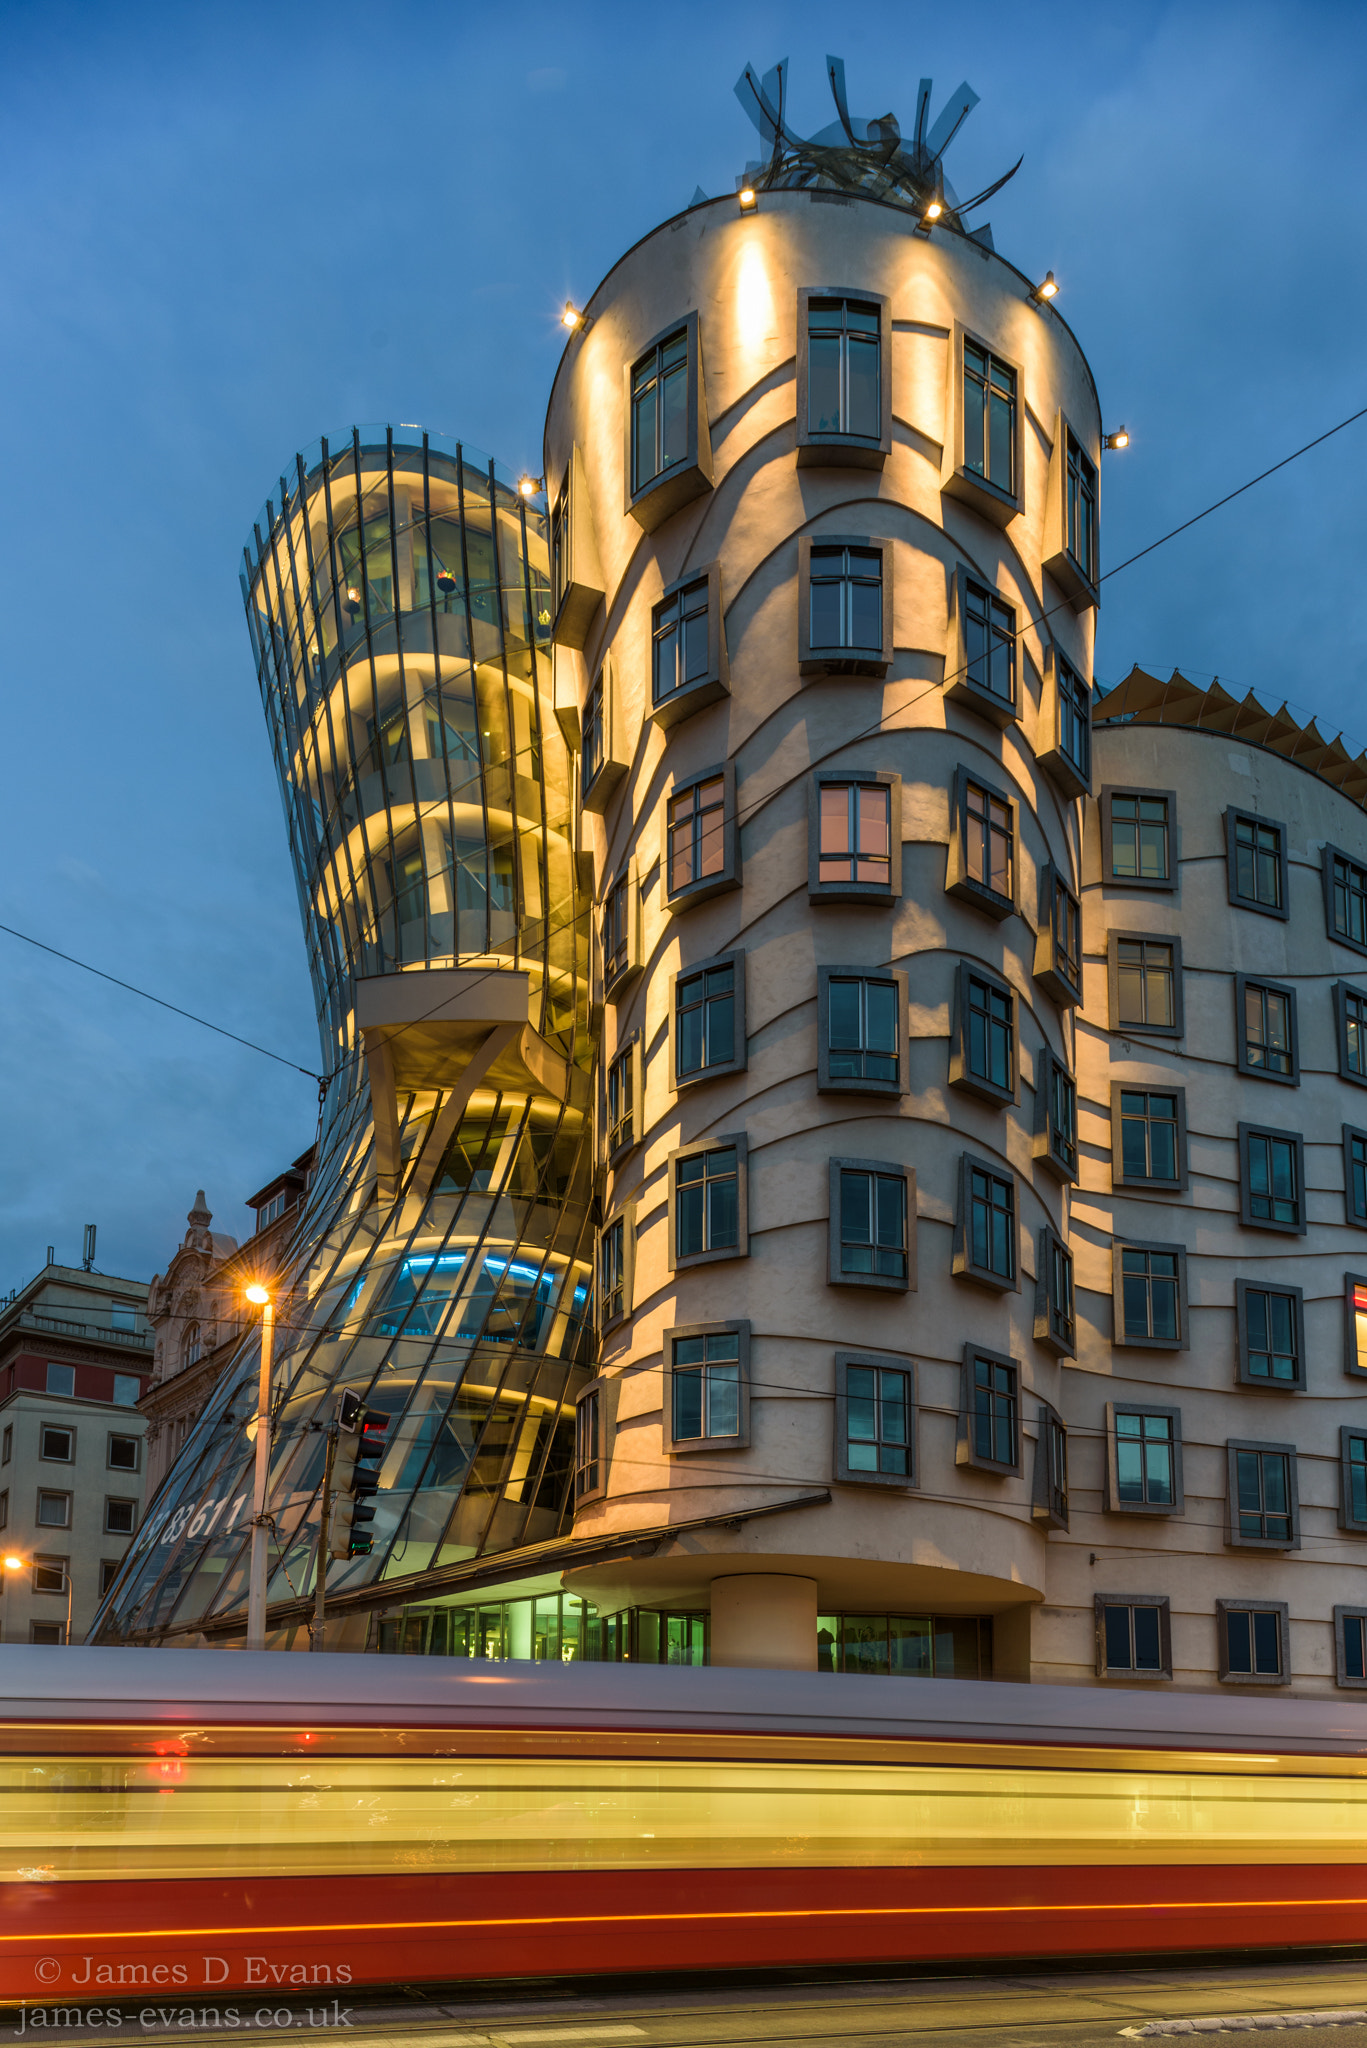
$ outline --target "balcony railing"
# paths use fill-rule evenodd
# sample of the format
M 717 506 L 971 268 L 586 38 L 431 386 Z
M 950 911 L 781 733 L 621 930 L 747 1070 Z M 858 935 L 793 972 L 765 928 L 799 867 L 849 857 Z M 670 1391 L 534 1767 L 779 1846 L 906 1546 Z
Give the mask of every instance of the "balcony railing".
M 107 1326 L 49 1316 L 30 1310 L 22 1310 L 16 1320 L 19 1326 L 89 1341 L 112 1343 L 128 1348 L 151 1351 L 154 1341 L 151 1332 L 121 1330 Z

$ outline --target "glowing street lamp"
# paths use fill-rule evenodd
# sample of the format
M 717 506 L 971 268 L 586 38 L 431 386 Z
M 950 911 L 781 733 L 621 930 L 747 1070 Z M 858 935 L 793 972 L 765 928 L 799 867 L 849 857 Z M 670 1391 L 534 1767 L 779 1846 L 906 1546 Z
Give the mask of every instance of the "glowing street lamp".
M 743 214 L 754 213 L 757 209 L 757 193 L 752 186 L 747 185 L 741 188 L 738 193 L 738 203 L 740 210 Z
M 1122 450 L 1128 447 L 1130 443 L 1130 437 L 1126 428 L 1122 426 L 1114 432 L 1105 436 L 1103 442 L 1104 447 L 1111 450 Z
M 586 315 L 574 305 L 572 301 L 567 301 L 561 317 L 562 325 L 570 331 L 583 331 L 589 323 Z
M 246 1300 L 262 1308 L 261 1350 L 255 1446 L 254 1511 L 251 1529 L 247 1626 L 247 1649 L 263 1650 L 265 1646 L 267 1567 L 267 1497 L 269 1466 L 270 1406 L 274 1304 L 267 1289 L 256 1282 L 245 1289 Z
M 1046 304 L 1058 294 L 1059 288 L 1053 273 L 1050 269 L 1042 281 L 1033 288 L 1031 296 L 1036 303 Z
M 530 500 L 545 488 L 545 477 L 534 477 L 529 473 L 525 473 L 519 478 L 517 488 L 519 493 L 524 500 Z

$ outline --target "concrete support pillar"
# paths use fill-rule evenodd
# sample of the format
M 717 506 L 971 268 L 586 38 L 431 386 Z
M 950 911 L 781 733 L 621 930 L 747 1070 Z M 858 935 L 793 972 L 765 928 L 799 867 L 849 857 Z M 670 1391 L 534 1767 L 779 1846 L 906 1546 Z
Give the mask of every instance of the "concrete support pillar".
M 816 1670 L 817 1582 L 810 1578 L 767 1573 L 719 1577 L 711 1582 L 711 1660 L 712 1665 L 764 1669 Z

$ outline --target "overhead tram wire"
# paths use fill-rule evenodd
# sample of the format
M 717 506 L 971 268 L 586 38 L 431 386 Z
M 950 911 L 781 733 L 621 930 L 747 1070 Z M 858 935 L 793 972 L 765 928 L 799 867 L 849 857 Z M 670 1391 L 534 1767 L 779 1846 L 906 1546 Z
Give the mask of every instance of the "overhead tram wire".
M 296 1071 L 324 1088 L 340 1069 L 336 1066 L 323 1076 L 260 1045 L 8 925 L 0 924 L 1 931 L 78 967 Z M 1353 424 L 1367 417 L 1364 406 L 1153 541 L 1098 577 L 1098 583 L 1110 580 Z M 889 713 L 885 710 L 874 722 L 843 737 L 836 747 L 737 809 L 737 825 L 803 779 L 822 761 L 858 740 L 876 735 L 887 727 Z M 892 707 L 892 714 L 909 709 L 926 695 L 965 674 L 966 666 L 944 674 L 939 683 L 927 682 Z M 1066 601 L 1043 610 L 1014 636 L 1017 642 L 1059 613 L 1072 609 Z M 435 1016 L 445 1001 L 429 1012 L 402 1025 L 390 1034 L 391 1040 Z M 547 926 L 547 938 L 573 928 L 573 921 Z M 467 985 L 472 988 L 501 970 L 486 969 Z M 441 807 L 442 798 L 417 810 L 420 817 Z

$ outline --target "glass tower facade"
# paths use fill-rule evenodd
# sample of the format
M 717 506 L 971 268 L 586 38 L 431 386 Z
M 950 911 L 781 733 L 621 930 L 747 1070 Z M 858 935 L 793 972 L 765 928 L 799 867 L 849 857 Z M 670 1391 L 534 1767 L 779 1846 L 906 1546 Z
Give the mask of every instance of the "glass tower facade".
M 319 1016 L 324 1071 L 317 1165 L 278 1287 L 270 1482 L 272 1641 L 295 1641 L 316 1579 L 326 1429 L 344 1387 L 391 1416 L 370 1556 L 329 1566 L 329 1647 L 362 1647 L 380 1584 L 398 1603 L 430 1595 L 450 1568 L 554 1539 L 569 1528 L 574 1398 L 589 1376 L 592 1347 L 588 1218 L 590 1191 L 589 894 L 578 885 L 571 757 L 552 710 L 547 527 L 498 466 L 468 447 L 412 428 L 365 427 L 301 453 L 258 519 L 244 556 L 243 587 L 267 723 L 280 780 Z M 190 1640 L 232 1629 L 245 1613 L 259 1338 L 253 1333 L 225 1374 L 162 1490 L 96 1623 L 96 1641 Z

